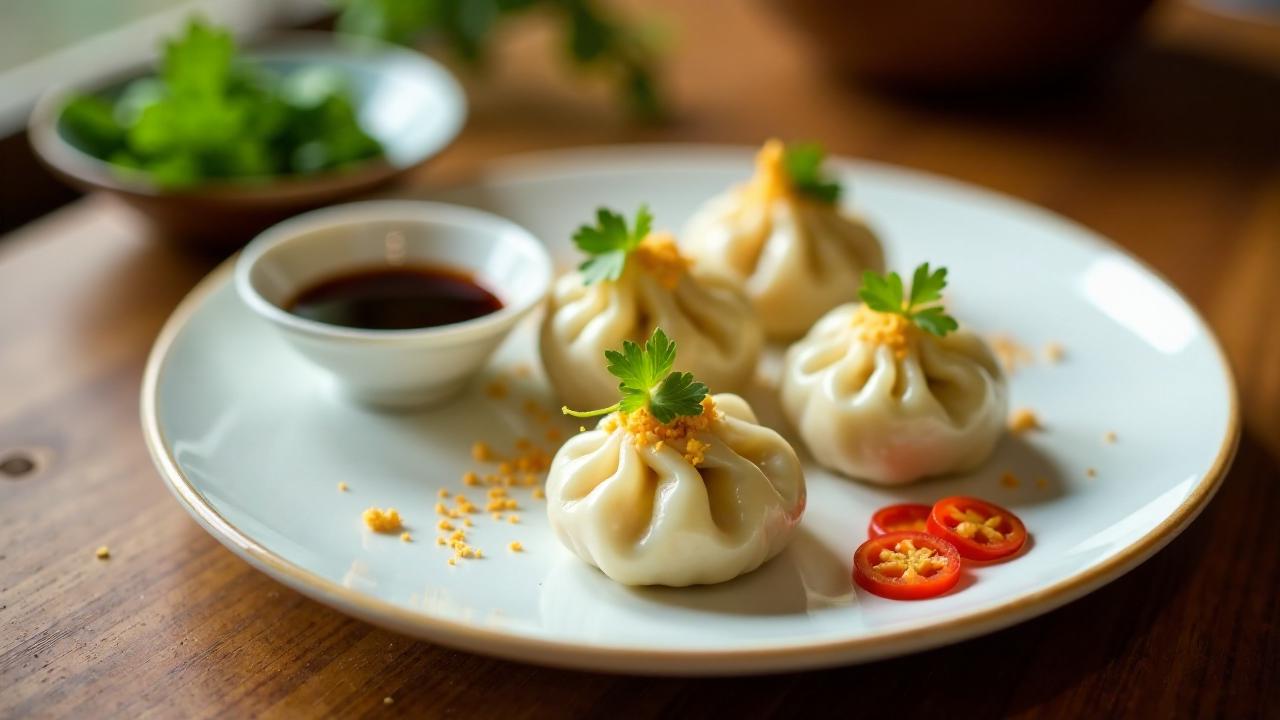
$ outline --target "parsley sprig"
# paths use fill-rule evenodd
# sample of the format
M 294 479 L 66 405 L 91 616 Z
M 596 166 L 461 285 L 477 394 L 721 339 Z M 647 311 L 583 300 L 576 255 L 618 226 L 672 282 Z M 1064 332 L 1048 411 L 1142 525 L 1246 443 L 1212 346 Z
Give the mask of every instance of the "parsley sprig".
M 822 164 L 826 153 L 821 145 L 816 143 L 788 144 L 783 155 L 783 163 L 792 187 L 798 192 L 822 203 L 833 204 L 837 202 L 842 190 L 840 184 L 826 176 L 822 171 Z
M 672 372 L 676 356 L 676 344 L 668 338 L 662 329 L 658 327 L 643 348 L 632 341 L 624 341 L 622 351 L 605 350 L 609 373 L 620 379 L 619 389 L 622 396 L 619 402 L 605 408 L 589 411 L 576 411 L 562 406 L 563 414 L 583 418 L 603 415 L 617 411 L 630 412 L 645 407 L 661 423 L 666 424 L 681 416 L 697 416 L 703 412 L 702 400 L 708 395 L 708 388 L 687 372 Z
M 595 226 L 583 225 L 574 233 L 573 240 L 579 249 L 590 256 L 579 268 L 585 285 L 605 280 L 612 281 L 621 277 L 628 255 L 637 248 L 650 233 L 653 219 L 647 205 L 642 205 L 637 212 L 633 227 L 629 229 L 625 217 L 604 207 L 597 209 L 597 222 Z
M 902 278 L 895 272 L 882 275 L 873 271 L 864 272 L 859 296 L 868 307 L 878 312 L 899 314 L 905 317 L 921 329 L 938 336 L 943 336 L 959 327 L 957 321 L 946 313 L 942 303 L 942 291 L 946 286 L 947 268 L 940 268 L 931 272 L 929 262 L 915 268 L 909 295 L 905 293 Z

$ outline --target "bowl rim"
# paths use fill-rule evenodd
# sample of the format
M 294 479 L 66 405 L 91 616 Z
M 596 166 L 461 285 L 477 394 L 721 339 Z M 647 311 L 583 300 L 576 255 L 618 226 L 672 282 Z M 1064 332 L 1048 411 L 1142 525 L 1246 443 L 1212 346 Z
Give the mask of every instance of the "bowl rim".
M 234 282 L 237 293 L 243 302 L 258 315 L 287 330 L 318 339 L 383 344 L 427 341 L 444 345 L 473 341 L 485 336 L 504 332 L 544 301 L 552 285 L 554 268 L 547 246 L 526 228 L 503 216 L 466 206 L 425 200 L 365 200 L 326 207 L 301 214 L 272 226 L 250 241 L 235 260 Z M 346 327 L 308 319 L 291 313 L 263 296 L 254 285 L 250 276 L 263 257 L 273 249 L 319 230 L 346 227 L 372 221 L 397 222 L 428 227 L 449 226 L 477 229 L 491 237 L 506 235 L 522 246 L 534 261 L 523 265 L 523 272 L 533 275 L 536 283 L 526 295 L 515 297 L 495 312 L 460 322 L 423 328 L 383 330 Z
M 384 152 L 345 168 L 332 169 L 309 175 L 295 173 L 255 177 L 210 180 L 169 190 L 146 179 L 142 174 L 121 173 L 116 166 L 81 149 L 66 140 L 58 130 L 58 123 L 67 98 L 76 92 L 97 93 L 155 73 L 155 59 L 141 62 L 99 75 L 83 83 L 59 83 L 46 89 L 37 101 L 27 121 L 28 140 L 40 162 L 71 184 L 152 198 L 196 198 L 273 204 L 282 199 L 311 199 L 318 193 L 337 193 L 385 180 L 420 165 L 446 149 L 463 129 L 469 112 L 466 94 L 456 77 L 441 63 L 417 51 L 372 38 L 336 32 L 291 30 L 274 32 L 249 40 L 240 49 L 242 58 L 258 62 L 322 50 L 341 56 L 357 52 L 389 56 L 413 65 L 446 95 L 448 120 L 438 139 L 412 160 L 396 164 Z

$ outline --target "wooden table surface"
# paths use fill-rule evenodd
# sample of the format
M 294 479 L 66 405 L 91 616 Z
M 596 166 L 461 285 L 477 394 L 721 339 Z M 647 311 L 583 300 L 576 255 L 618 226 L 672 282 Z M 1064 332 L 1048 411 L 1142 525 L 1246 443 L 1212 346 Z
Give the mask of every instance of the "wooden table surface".
M 586 93 L 564 80 L 540 27 L 515 31 L 489 79 L 473 84 L 473 118 L 458 143 L 414 181 L 432 186 L 456 182 L 494 157 L 525 149 L 646 140 L 756 143 L 768 135 L 820 139 L 834 150 L 953 176 L 1036 202 L 1106 234 L 1154 266 L 1189 296 L 1220 335 L 1236 371 L 1245 423 L 1236 463 L 1215 501 L 1180 538 L 1131 574 L 1073 604 L 1014 628 L 945 649 L 865 666 L 751 679 L 645 679 L 551 670 L 487 659 L 396 636 L 309 601 L 250 568 L 200 530 L 163 488 L 143 445 L 137 420 L 139 379 L 150 344 L 171 309 L 212 264 L 151 242 L 140 222 L 101 197 L 78 202 L 0 241 L 0 716 L 174 716 L 450 714 L 458 717 L 771 715 L 797 712 L 892 717 L 936 712 L 967 717 L 1259 716 L 1280 713 L 1280 545 L 1272 534 L 1280 506 L 1280 122 L 1280 31 L 1170 7 L 1160 10 L 1146 39 L 1093 88 L 1016 104 L 907 103 L 876 96 L 820 72 L 802 44 L 755 2 L 671 2 L 654 5 L 681 28 L 668 68 L 679 117 L 670 127 L 638 130 L 619 118 L 602 87 Z M 95 560 L 94 548 L 106 544 L 110 560 Z M 751 52 L 721 52 L 730 40 Z

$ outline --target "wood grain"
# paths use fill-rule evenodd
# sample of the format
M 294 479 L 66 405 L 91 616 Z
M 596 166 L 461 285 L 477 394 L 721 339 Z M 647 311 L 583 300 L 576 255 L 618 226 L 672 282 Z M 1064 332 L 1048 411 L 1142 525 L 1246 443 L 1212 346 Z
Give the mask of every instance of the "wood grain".
M 414 181 L 439 186 L 469 176 L 488 159 L 518 150 L 641 140 L 756 142 L 768 135 L 821 138 L 835 150 L 950 175 L 1036 202 L 1090 226 L 1129 248 L 1186 292 L 1221 336 L 1237 374 L 1246 426 L 1237 461 L 1218 497 L 1185 534 L 1130 575 L 1048 616 L 954 647 L 866 666 L 752 679 L 642 679 L 542 669 L 476 657 L 389 634 L 312 603 L 250 568 L 203 533 L 165 492 L 146 454 L 137 424 L 137 392 L 146 352 L 168 312 L 214 261 L 189 257 L 150 241 L 138 220 L 101 198 L 87 198 L 0 242 L 0 717 L 442 715 L 462 717 L 866 715 L 964 714 L 969 717 L 1261 717 L 1280 708 L 1280 546 L 1271 534 L 1280 499 L 1280 165 L 1280 31 L 1206 16 L 1173 6 L 1161 10 L 1146 40 L 1094 85 L 1046 97 L 961 105 L 890 100 L 820 73 L 803 46 L 753 2 L 669 2 L 655 4 L 681 32 L 668 73 L 679 116 L 669 128 L 634 128 L 618 116 L 602 85 L 586 93 L 566 83 L 546 47 L 554 39 L 538 24 L 518 29 L 484 81 L 472 81 L 473 117 L 460 142 Z M 22 465 L 15 457 L 31 459 L 33 471 L 11 478 Z M 94 547 L 109 545 L 110 560 L 94 559 Z

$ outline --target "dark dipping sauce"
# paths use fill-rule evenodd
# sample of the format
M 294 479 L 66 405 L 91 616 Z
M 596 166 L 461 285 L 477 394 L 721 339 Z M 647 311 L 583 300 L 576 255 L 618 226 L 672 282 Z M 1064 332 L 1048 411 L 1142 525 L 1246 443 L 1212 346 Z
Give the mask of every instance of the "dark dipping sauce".
M 490 314 L 502 308 L 502 303 L 495 295 L 480 285 L 467 273 L 440 266 L 418 265 L 397 267 L 382 267 L 358 270 L 323 280 L 305 289 L 284 306 L 285 310 L 300 317 L 319 322 L 353 328 L 375 330 L 399 330 L 427 328 L 462 322 Z

